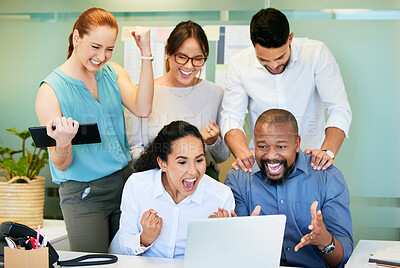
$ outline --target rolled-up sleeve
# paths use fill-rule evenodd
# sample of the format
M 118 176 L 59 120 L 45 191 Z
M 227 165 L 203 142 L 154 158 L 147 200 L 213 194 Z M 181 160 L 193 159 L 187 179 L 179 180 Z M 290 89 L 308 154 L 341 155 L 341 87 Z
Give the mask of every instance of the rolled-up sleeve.
M 344 131 L 347 138 L 352 118 L 352 114 L 348 100 L 344 84 L 339 67 L 333 55 L 326 45 L 322 43 L 321 49 L 317 63 L 315 74 L 315 81 L 317 89 L 321 99 L 324 104 L 328 114 L 328 119 L 326 124 L 326 128 L 331 127 L 336 127 Z
M 221 130 L 222 136 L 224 139 L 227 132 L 232 129 L 239 129 L 245 133 L 243 127 L 247 110 L 248 102 L 248 96 L 246 92 L 242 83 L 240 73 L 237 69 L 240 65 L 235 58 L 232 58 L 228 68 L 226 83 L 222 104 L 221 119 Z
M 348 187 L 347 187 L 343 176 L 341 172 L 338 172 L 335 176 L 328 178 L 326 188 L 327 190 L 326 199 L 321 209 L 323 217 L 323 220 L 327 230 L 331 233 L 333 237 L 341 242 L 343 249 L 343 256 L 342 261 L 339 267 L 343 267 L 350 257 L 354 247 L 352 227 L 352 220 L 350 210 L 350 197 Z

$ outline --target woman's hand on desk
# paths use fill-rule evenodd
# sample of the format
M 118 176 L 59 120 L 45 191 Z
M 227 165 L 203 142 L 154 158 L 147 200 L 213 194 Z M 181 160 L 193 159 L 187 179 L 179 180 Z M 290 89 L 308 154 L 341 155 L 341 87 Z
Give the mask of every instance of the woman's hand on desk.
M 141 244 L 146 247 L 150 245 L 156 240 L 159 235 L 161 231 L 162 225 L 162 218 L 157 215 L 157 212 L 152 209 L 149 210 L 145 212 L 144 212 L 140 221 L 141 226 L 142 224 L 143 231 L 141 234 Z

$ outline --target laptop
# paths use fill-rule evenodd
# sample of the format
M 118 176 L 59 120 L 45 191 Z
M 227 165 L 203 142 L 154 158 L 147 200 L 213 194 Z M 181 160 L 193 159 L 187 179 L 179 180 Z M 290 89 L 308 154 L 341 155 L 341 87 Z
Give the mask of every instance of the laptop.
M 189 221 L 184 261 L 184 268 L 219 268 L 223 267 L 236 268 L 256 268 L 279 267 L 286 219 L 286 215 L 267 215 L 263 216 L 236 217 L 230 218 L 213 218 L 209 219 L 193 220 Z

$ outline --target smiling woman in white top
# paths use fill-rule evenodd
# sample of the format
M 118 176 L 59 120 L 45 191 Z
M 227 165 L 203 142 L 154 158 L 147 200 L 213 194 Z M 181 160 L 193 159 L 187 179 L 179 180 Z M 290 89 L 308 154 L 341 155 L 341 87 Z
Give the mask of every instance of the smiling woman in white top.
M 125 185 L 122 198 L 119 242 L 121 249 L 124 254 L 140 255 L 153 257 L 176 258 L 183 258 L 184 256 L 188 224 L 190 220 L 206 218 L 224 209 L 230 212 L 234 207 L 234 199 L 230 188 L 205 175 L 206 165 L 202 136 L 196 127 L 184 121 L 174 121 L 162 128 L 154 140 L 135 163 L 135 169 L 140 172 L 132 174 Z
M 206 145 L 205 154 L 207 165 L 206 174 L 218 179 L 219 170 L 217 164 L 226 160 L 231 153 L 221 138 L 218 125 L 223 95 L 223 89 L 211 82 L 198 78 L 199 74 L 207 59 L 209 51 L 208 40 L 201 26 L 191 21 L 186 21 L 178 24 L 171 33 L 167 41 L 165 52 L 166 56 L 166 74 L 155 80 L 155 88 L 152 112 L 148 119 L 140 118 L 125 110 L 126 123 L 128 138 L 131 149 L 131 155 L 134 161 L 138 158 L 143 149 L 151 142 L 163 126 L 175 120 L 185 120 L 198 128 Z

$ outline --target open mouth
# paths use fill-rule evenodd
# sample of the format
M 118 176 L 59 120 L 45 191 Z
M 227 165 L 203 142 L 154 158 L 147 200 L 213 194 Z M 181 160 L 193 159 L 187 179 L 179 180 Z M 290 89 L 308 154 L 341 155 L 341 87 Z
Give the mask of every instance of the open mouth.
M 283 163 L 268 164 L 267 162 L 266 167 L 269 171 L 270 173 L 275 174 L 279 174 L 282 169 L 283 165 Z
M 92 59 L 89 61 L 94 65 L 100 65 L 100 62 L 96 61 Z
M 192 71 L 188 71 L 188 72 L 181 69 L 179 69 L 180 73 L 184 75 L 185 76 L 189 76 L 194 72 Z
M 274 69 L 271 68 L 267 66 L 268 70 L 272 73 L 276 74 L 281 72 L 282 65 L 280 65 Z
M 197 180 L 197 178 L 193 178 L 191 179 L 187 179 L 183 180 L 183 182 L 182 183 L 185 190 L 191 192 L 189 191 L 193 191 L 195 189 L 195 185 Z

